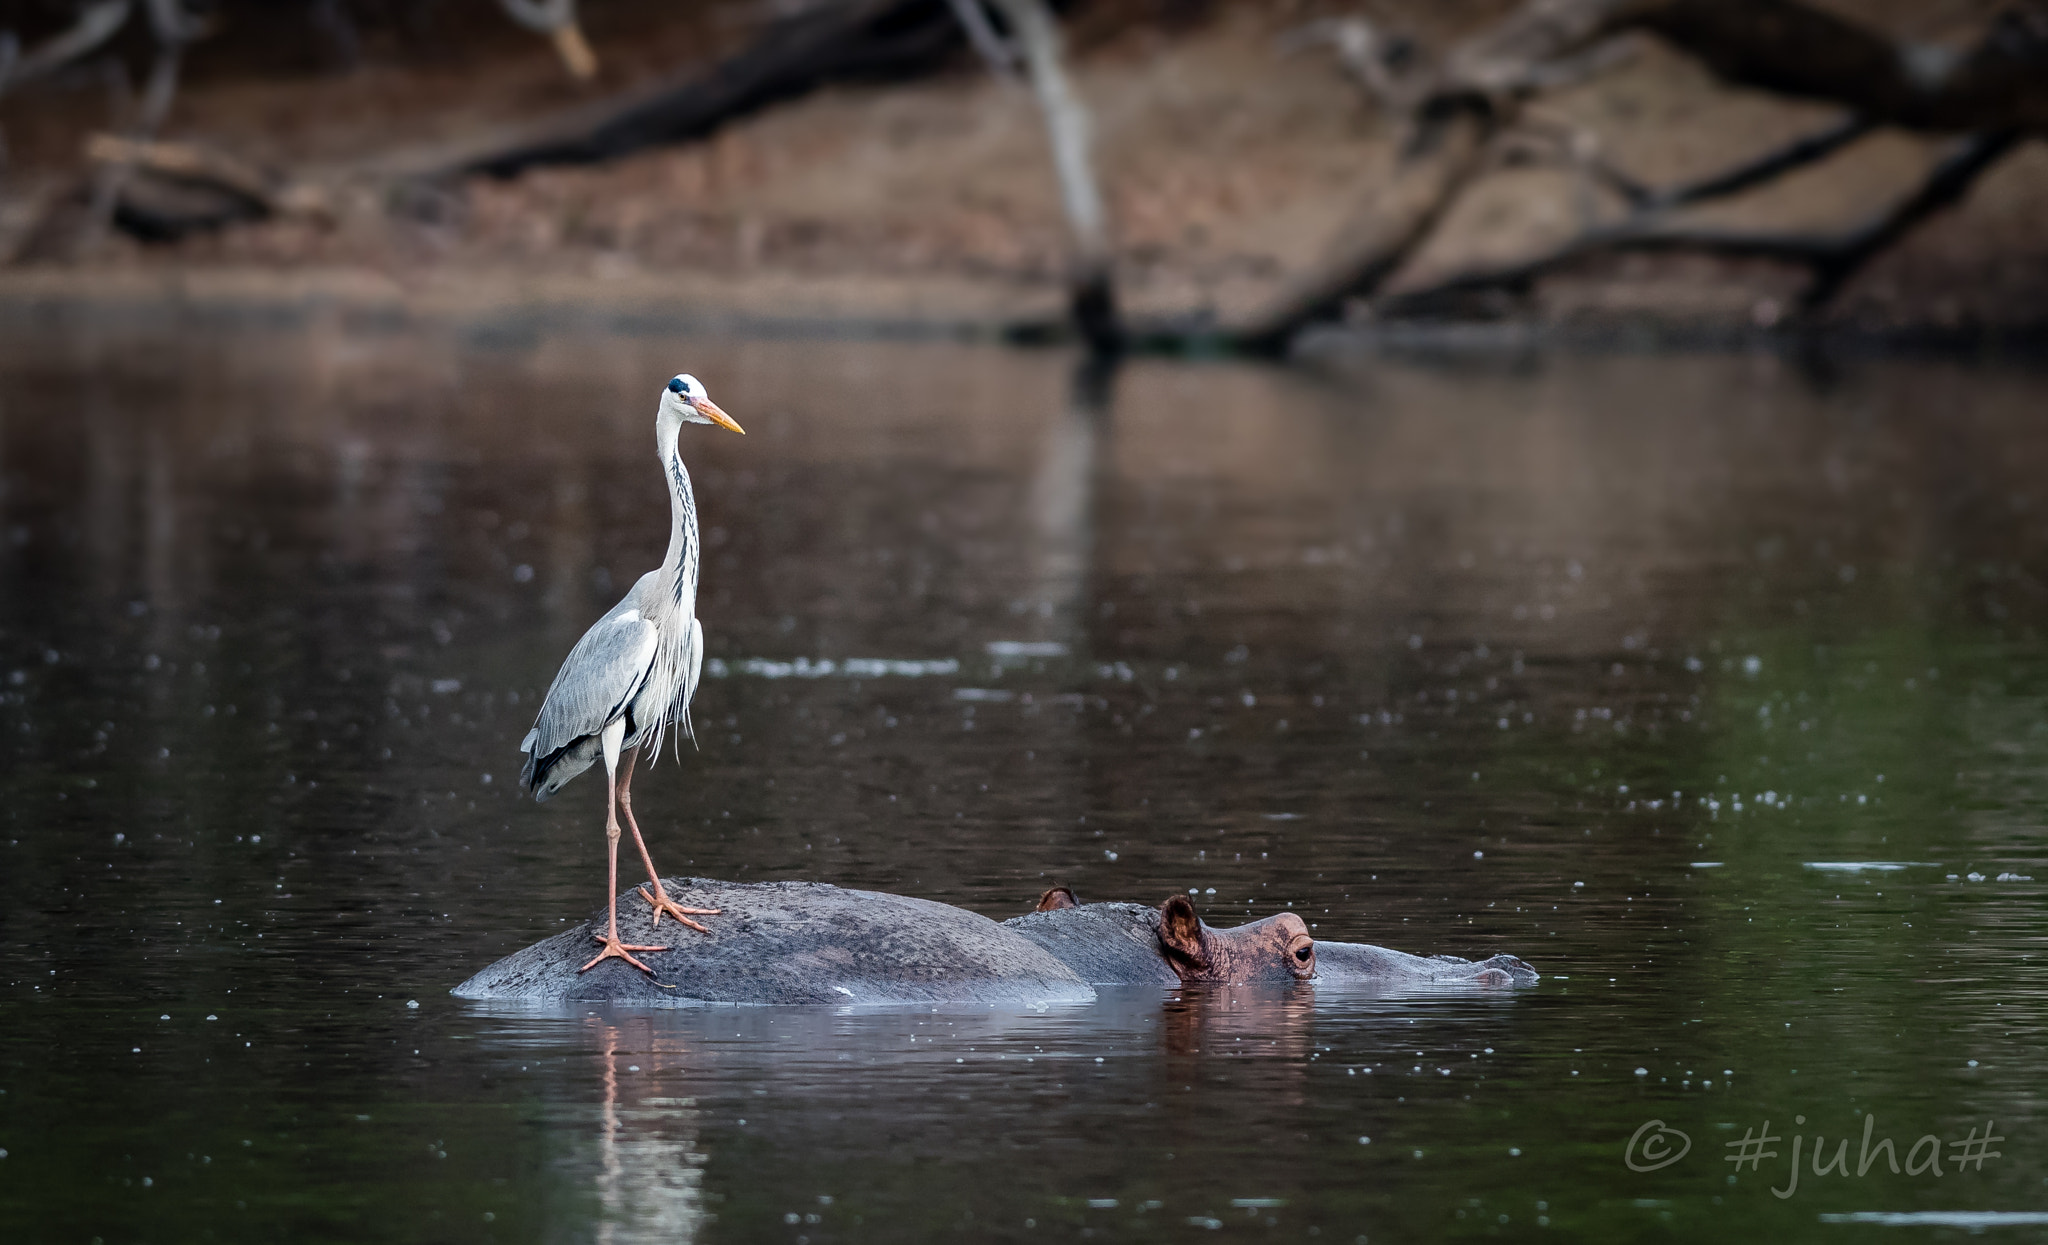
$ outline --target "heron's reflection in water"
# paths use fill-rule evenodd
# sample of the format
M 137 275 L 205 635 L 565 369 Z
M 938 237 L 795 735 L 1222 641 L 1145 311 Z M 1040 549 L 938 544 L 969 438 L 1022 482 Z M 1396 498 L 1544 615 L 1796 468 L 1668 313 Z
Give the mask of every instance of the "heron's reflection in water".
M 706 1222 L 703 1168 L 708 1156 L 699 1149 L 700 1115 L 694 1097 L 675 1094 L 689 1074 L 692 1050 L 687 1031 L 662 1030 L 651 1017 L 593 1017 L 586 1019 L 585 1032 L 595 1053 L 602 1096 L 597 1122 L 594 1183 L 599 1214 L 593 1237 L 603 1245 L 628 1245 L 640 1241 L 691 1242 Z

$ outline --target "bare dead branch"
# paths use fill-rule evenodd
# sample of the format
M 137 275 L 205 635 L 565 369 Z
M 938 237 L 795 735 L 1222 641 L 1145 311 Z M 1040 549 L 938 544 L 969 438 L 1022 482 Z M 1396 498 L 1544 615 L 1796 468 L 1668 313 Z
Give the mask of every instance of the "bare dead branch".
M 2023 129 L 2048 130 L 2048 9 L 2037 0 L 2025 0 L 1996 17 L 1974 48 L 1960 52 L 1924 46 L 1899 46 L 1879 32 L 1796 0 L 1654 0 L 1629 6 L 1615 6 L 1608 23 L 1650 30 L 1700 61 L 1725 80 L 1789 95 L 1837 102 L 1877 121 L 1913 129 L 1957 132 Z
M 1514 130 L 1502 134 L 1496 144 L 1495 162 L 1505 165 L 1531 160 L 1559 164 L 1574 169 L 1595 185 L 1602 186 L 1632 207 L 1640 207 L 1658 192 L 1604 157 L 1598 136 L 1588 129 L 1524 113 Z
M 2041 0 L 2017 0 L 1993 20 L 1975 46 L 1959 51 L 1924 45 L 1898 45 L 1880 32 L 1801 0 L 1531 0 L 1505 19 L 1447 52 L 1437 74 L 1436 95 L 1470 94 L 1492 99 L 1546 89 L 1580 71 L 1595 69 L 1608 55 L 1600 45 L 1627 31 L 1652 32 L 1729 82 L 1799 97 L 1837 102 L 1874 121 L 1913 129 L 1955 132 L 2048 128 L 2048 5 Z
M 1123 337 L 1112 282 L 1112 256 L 1105 212 L 1091 162 L 1091 121 L 1085 105 L 1072 90 L 1064 68 L 1057 21 L 1045 0 L 994 0 L 1018 43 L 1042 113 L 1075 251 L 1069 282 L 1071 311 L 1078 329 L 1095 353 L 1112 353 L 1121 348 Z
M 1418 147 L 1407 156 L 1400 171 L 1352 215 L 1322 265 L 1285 286 L 1267 306 L 1225 334 L 1243 349 L 1263 353 L 1281 352 L 1299 329 L 1321 320 L 1338 317 L 1349 300 L 1370 296 L 1418 250 L 1484 163 L 1495 123 L 1490 113 L 1470 107 L 1434 122 Z
M 1375 104 L 1401 114 L 1411 114 L 1433 85 L 1419 75 L 1404 73 L 1399 66 L 1413 51 L 1406 41 L 1387 36 L 1366 18 L 1352 16 L 1320 19 L 1285 33 L 1275 47 L 1281 55 L 1290 55 L 1316 45 L 1328 45 L 1338 63 Z
M 1528 97 L 1607 69 L 1633 51 L 1622 39 L 1643 30 L 1662 37 L 1728 81 L 1845 104 L 1850 114 L 1836 124 L 1707 177 L 1659 190 L 1646 186 L 1600 157 L 1596 140 L 1567 126 L 1534 126 L 1582 176 L 1584 207 L 1590 213 L 1592 185 L 1605 186 L 1632 209 L 1622 223 L 1590 228 L 1562 247 L 1524 262 L 1467 274 L 1388 301 L 1380 309 L 1396 314 L 1419 311 L 1480 290 L 1525 288 L 1546 272 L 1600 250 L 1674 249 L 1765 256 L 1803 264 L 1813 272 L 1805 304 L 1822 308 L 1850 276 L 1928 215 L 1955 200 L 2024 133 L 2048 131 L 2048 0 L 2025 0 L 1999 17 L 1974 48 L 1951 56 L 1896 46 L 1882 35 L 1797 0 L 1530 0 L 1503 21 L 1449 50 L 1437 67 L 1417 75 L 1427 86 L 1407 108 L 1422 134 L 1463 117 L 1452 157 L 1409 162 L 1337 243 L 1321 269 L 1292 283 L 1270 307 L 1228 336 L 1250 349 L 1280 349 L 1299 326 L 1338 314 L 1349 299 L 1370 296 L 1418 250 L 1472 179 L 1503 155 Z M 1918 188 L 1862 227 L 1822 238 L 1679 232 L 1663 223 L 1670 210 L 1746 191 L 1834 154 L 1881 124 L 1975 132 L 1935 166 Z M 1344 68 L 1382 104 L 1409 99 L 1385 71 L 1379 32 L 1360 18 L 1306 27 L 1300 37 L 1332 43 Z
M 1345 69 L 1380 103 L 1407 115 L 1412 129 L 1407 154 L 1392 183 L 1378 190 L 1337 239 L 1322 267 L 1288 284 L 1271 303 L 1225 335 L 1244 349 L 1266 352 L 1282 350 L 1300 327 L 1341 313 L 1348 301 L 1370 297 L 1421 248 L 1470 182 L 1501 154 L 1494 144 L 1513 125 L 1527 96 L 1603 73 L 1637 53 L 1641 40 L 1615 21 L 1618 13 L 1636 0 L 1531 0 L 1505 20 L 1450 49 L 1437 66 L 1395 74 L 1390 42 L 1363 18 L 1347 18 L 1303 27 L 1289 42 L 1321 41 L 1332 45 Z M 1597 159 L 1598 152 L 1574 140 L 1565 147 L 1584 170 L 1631 196 L 1643 193 L 1631 179 Z
M 1696 180 L 1660 189 L 1644 183 L 1604 159 L 1599 153 L 1597 137 L 1588 131 L 1545 118 L 1524 116 L 1516 130 L 1503 136 L 1503 145 L 1534 139 L 1547 143 L 1557 152 L 1551 158 L 1581 170 L 1622 199 L 1634 212 L 1649 213 L 1667 211 L 1741 193 L 1806 165 L 1820 161 L 1869 134 L 1876 127 L 1868 118 L 1851 115 L 1818 131 Z M 1507 146 L 1502 153 L 1509 158 L 1520 153 Z
M 1739 193 L 1764 183 L 1793 170 L 1819 161 L 1862 138 L 1876 127 L 1869 117 L 1851 114 L 1835 124 L 1714 175 L 1650 194 L 1637 206 L 1652 211 L 1676 208 Z
M 962 36 L 946 0 L 832 0 L 775 23 L 747 48 L 709 68 L 606 109 L 594 122 L 578 118 L 570 129 L 460 159 L 443 173 L 486 172 L 506 177 L 536 165 L 592 162 L 620 156 L 651 146 L 703 137 L 730 120 L 802 94 L 826 82 L 909 75 L 936 67 L 959 47 Z
M 279 207 L 279 187 L 275 179 L 262 170 L 223 152 L 186 143 L 142 140 L 99 132 L 88 137 L 84 148 L 87 159 L 97 164 L 120 164 L 162 176 L 212 185 L 247 201 L 251 206 L 270 213 Z
M 76 22 L 66 30 L 21 54 L 4 81 L 0 81 L 0 90 L 42 77 L 88 54 L 111 38 L 128 21 L 132 0 L 99 0 L 81 7 Z
M 147 9 L 157 48 L 151 74 L 130 129 L 130 139 L 146 143 L 156 135 L 167 119 L 178 89 L 183 54 L 188 44 L 204 34 L 204 24 L 187 12 L 180 0 L 148 0 Z M 124 161 L 99 164 L 94 177 L 89 205 L 75 244 L 75 254 L 86 254 L 99 244 L 117 215 L 132 166 Z
M 1511 264 L 1466 272 L 1387 300 L 1379 309 L 1389 315 L 1427 314 L 1455 304 L 1459 299 L 1492 290 L 1527 292 L 1538 279 L 1601 254 L 1632 252 L 1689 253 L 1741 259 L 1762 259 L 1806 267 L 1813 274 L 1800 302 L 1808 312 L 1824 308 L 1855 273 L 1926 219 L 1961 199 L 1975 180 L 2012 150 L 2021 137 L 2016 131 L 1999 131 L 1960 138 L 1913 189 L 1860 225 L 1833 234 L 1741 231 L 1672 227 L 1653 213 L 1638 214 L 1621 223 L 1589 231 L 1545 254 Z
M 1008 75 L 1016 71 L 1019 59 L 1018 50 L 996 30 L 980 0 L 949 0 L 950 7 L 968 40 L 990 69 L 999 74 Z
M 1809 310 L 1824 307 L 1858 271 L 1925 220 L 1961 200 L 1977 179 L 2016 147 L 2022 135 L 2014 129 L 1971 135 L 1958 140 L 1930 171 L 1919 187 L 1861 229 L 1843 237 L 1834 254 L 1816 265 L 1816 278 L 1802 299 Z
M 1446 53 L 1440 70 L 1441 92 L 1471 94 L 1496 98 L 1536 89 L 1532 78 L 1542 66 L 1567 61 L 1594 44 L 1626 28 L 1618 19 L 1642 0 L 1530 0 L 1502 21 L 1459 44 Z
M 146 7 L 154 36 L 160 44 L 186 45 L 202 37 L 206 30 L 206 22 L 186 9 L 180 0 L 146 0 Z
M 1519 76 L 1503 72 L 1498 89 L 1530 94 L 1560 89 L 1581 83 L 1620 67 L 1641 54 L 1646 40 L 1631 32 L 1608 37 L 1570 54 L 1530 63 Z

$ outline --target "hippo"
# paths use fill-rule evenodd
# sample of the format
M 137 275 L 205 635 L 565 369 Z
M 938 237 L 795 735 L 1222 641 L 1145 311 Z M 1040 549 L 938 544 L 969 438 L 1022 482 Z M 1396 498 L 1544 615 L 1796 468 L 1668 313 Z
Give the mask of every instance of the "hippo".
M 1338 985 L 1469 984 L 1495 986 L 1534 984 L 1540 975 L 1517 956 L 1498 954 L 1480 963 L 1449 955 L 1422 957 L 1371 945 L 1314 940 L 1301 916 L 1288 912 L 1220 931 L 1201 921 L 1188 897 L 1174 894 L 1157 908 L 1131 903 L 1081 903 L 1069 887 L 1046 890 L 1032 913 L 1003 922 L 1096 985 L 1175 984 L 1200 981 L 1231 983 L 1302 980 Z
M 672 1008 L 707 1004 L 964 1005 L 1041 1007 L 1096 999 L 1097 986 L 1170 987 L 1190 982 L 1509 986 L 1537 981 L 1536 972 L 1514 956 L 1498 955 L 1478 964 L 1455 956 L 1424 958 L 1363 944 L 1316 942 L 1293 912 L 1219 931 L 1202 922 L 1191 900 L 1175 894 L 1157 908 L 1132 903 L 1083 903 L 1064 886 L 1041 896 L 1035 911 L 1000 923 L 959 907 L 905 896 L 793 881 L 741 884 L 698 878 L 663 879 L 664 889 L 684 903 L 723 910 L 718 936 L 684 941 L 670 932 L 653 927 L 649 909 L 632 903 L 620 911 L 621 937 L 636 943 L 660 943 L 669 932 L 676 944 L 665 952 L 650 952 L 651 977 L 622 963 L 578 971 L 608 913 L 503 958 L 454 988 L 457 998 L 526 1004 L 615 1003 Z

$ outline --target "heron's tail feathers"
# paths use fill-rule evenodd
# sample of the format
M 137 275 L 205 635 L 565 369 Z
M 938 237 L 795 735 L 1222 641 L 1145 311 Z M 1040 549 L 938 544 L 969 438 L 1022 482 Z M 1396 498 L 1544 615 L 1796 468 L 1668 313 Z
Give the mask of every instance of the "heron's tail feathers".
M 544 755 L 529 751 L 521 773 L 522 788 L 532 794 L 538 802 L 545 802 L 571 780 L 593 764 L 601 756 L 602 745 L 598 736 L 582 736 L 563 747 Z

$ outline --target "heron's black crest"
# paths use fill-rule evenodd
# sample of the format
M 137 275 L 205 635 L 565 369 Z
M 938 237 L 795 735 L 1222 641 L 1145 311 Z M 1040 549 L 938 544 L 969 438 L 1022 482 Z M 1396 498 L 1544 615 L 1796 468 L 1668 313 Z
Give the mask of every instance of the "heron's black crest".
M 687 385 L 680 375 L 668 382 L 667 388 L 672 392 L 682 394 L 687 392 Z

